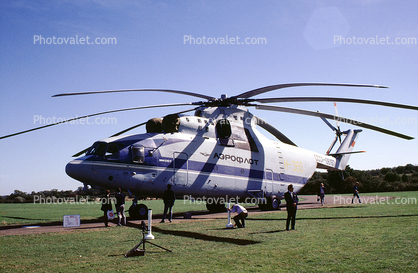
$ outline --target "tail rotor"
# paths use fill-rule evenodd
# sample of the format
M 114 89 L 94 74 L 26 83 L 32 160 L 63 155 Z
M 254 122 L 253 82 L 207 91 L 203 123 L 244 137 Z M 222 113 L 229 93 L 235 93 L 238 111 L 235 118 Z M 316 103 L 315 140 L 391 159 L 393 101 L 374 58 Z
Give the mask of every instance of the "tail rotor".
M 326 153 L 327 154 L 329 154 L 335 145 L 338 139 L 339 140 L 340 145 L 342 141 L 341 139 L 341 135 L 347 134 L 346 133 L 341 131 L 340 128 L 339 120 L 335 118 L 336 126 L 333 126 L 328 120 L 323 117 L 320 118 L 335 132 L 336 136 L 334 140 L 331 144 Z M 338 111 L 336 103 L 334 101 L 335 116 L 338 117 Z

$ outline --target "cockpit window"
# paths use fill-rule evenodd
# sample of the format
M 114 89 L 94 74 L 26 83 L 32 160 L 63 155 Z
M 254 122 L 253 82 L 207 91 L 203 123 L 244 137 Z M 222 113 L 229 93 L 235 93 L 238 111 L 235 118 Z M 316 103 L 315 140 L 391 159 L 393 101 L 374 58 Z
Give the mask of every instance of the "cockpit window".
M 98 142 L 97 142 L 92 145 L 92 146 L 88 151 L 86 155 L 95 155 L 101 157 L 103 157 L 108 160 L 119 160 L 119 150 L 120 150 L 117 144 L 110 144 Z
M 110 160 L 119 160 L 119 149 L 117 145 L 115 144 L 109 144 L 107 147 L 105 155 L 105 159 Z
M 108 143 L 103 143 L 97 142 L 92 145 L 92 146 L 88 151 L 86 155 L 91 155 L 104 156 L 106 150 L 107 144 Z

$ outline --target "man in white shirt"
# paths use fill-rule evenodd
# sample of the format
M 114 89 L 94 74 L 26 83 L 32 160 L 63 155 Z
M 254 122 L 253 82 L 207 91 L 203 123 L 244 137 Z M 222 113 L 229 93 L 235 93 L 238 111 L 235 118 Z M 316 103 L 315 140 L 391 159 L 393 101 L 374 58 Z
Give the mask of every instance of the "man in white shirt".
M 246 209 L 242 206 L 238 204 L 234 204 L 232 208 L 231 209 L 227 209 L 231 212 L 235 212 L 238 214 L 232 218 L 235 222 L 237 227 L 240 228 L 245 228 L 245 219 L 248 215 L 248 213 Z

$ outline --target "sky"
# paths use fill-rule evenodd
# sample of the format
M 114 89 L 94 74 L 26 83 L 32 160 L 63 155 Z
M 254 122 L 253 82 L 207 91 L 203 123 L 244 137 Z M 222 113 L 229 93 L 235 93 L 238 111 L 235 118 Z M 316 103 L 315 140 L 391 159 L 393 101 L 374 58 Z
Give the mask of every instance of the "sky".
M 223 94 L 232 96 L 257 88 L 276 84 L 302 82 L 350 83 L 384 85 L 390 89 L 337 87 L 300 87 L 277 90 L 257 97 L 308 96 L 328 96 L 376 100 L 405 104 L 418 105 L 418 42 L 418 3 L 413 1 L 367 0 L 337 1 L 110 1 L 30 1 L 0 1 L 0 136 L 44 125 L 54 121 L 115 109 L 164 103 L 193 102 L 201 99 L 176 94 L 160 93 L 124 93 L 61 97 L 51 97 L 60 93 L 106 90 L 152 88 L 183 90 L 219 97 Z M 72 155 L 119 131 L 152 118 L 187 109 L 189 107 L 172 107 L 123 112 L 104 115 L 86 122 L 60 125 L 0 140 L 0 195 L 7 195 L 16 190 L 27 192 L 55 189 L 62 190 L 76 190 L 82 184 L 65 175 L 65 165 L 72 160 Z M 417 140 L 406 140 L 365 129 L 359 136 L 355 149 L 368 152 L 351 156 L 349 166 L 355 169 L 364 170 L 418 163 L 417 153 L 418 147 Z M 320 118 L 250 109 L 251 112 L 273 125 L 300 147 L 324 154 L 334 138 L 333 133 Z M 418 111 L 348 103 L 337 103 L 339 115 L 365 122 L 418 138 Z M 333 102 L 318 102 L 273 104 L 334 114 Z M 357 128 L 349 124 L 339 124 L 343 130 Z M 142 133 L 145 129 L 141 127 L 131 133 Z

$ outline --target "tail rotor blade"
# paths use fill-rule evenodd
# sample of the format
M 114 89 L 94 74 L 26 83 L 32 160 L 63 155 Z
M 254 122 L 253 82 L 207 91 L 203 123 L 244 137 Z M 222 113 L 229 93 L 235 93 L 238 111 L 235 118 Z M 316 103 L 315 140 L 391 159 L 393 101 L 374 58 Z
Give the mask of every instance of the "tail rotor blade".
M 341 138 L 342 133 L 341 133 L 339 120 L 337 120 L 339 119 L 335 120 L 337 128 L 336 133 L 339 140 L 340 145 L 342 141 Z M 334 102 L 335 116 L 338 116 L 338 109 L 336 103 L 337 102 Z
M 338 116 L 338 109 L 335 101 L 334 104 L 335 116 Z M 339 122 L 340 121 L 336 120 L 336 125 L 339 132 L 340 128 Z
M 322 117 L 320 117 L 333 131 L 337 131 L 337 129 L 326 119 Z
M 326 154 L 329 154 L 335 145 L 336 142 L 338 138 L 338 137 L 337 135 L 327 151 Z

